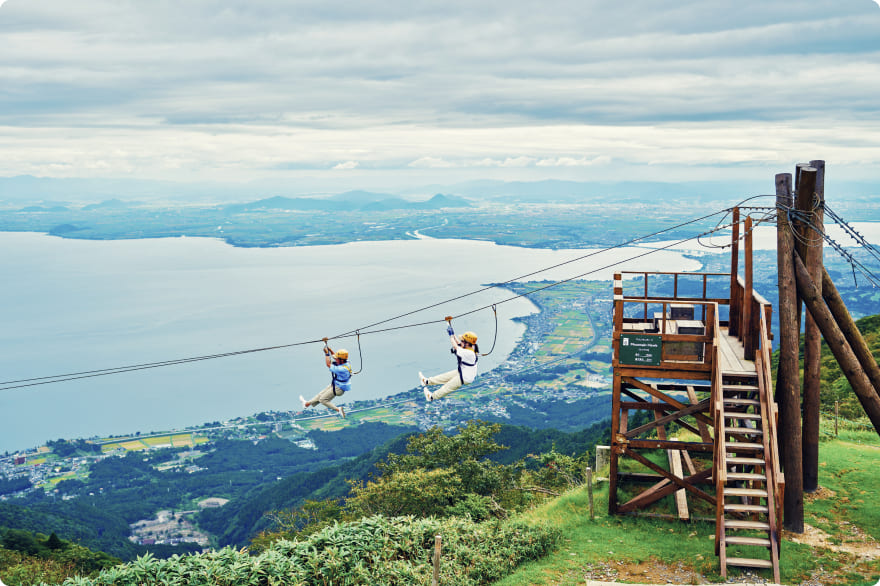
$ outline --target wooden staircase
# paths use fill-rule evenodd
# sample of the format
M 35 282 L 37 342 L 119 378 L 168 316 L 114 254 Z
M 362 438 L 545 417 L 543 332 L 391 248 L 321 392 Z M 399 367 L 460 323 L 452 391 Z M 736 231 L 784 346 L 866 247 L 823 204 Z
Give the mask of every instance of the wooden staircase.
M 772 569 L 775 583 L 780 583 L 779 566 L 779 515 L 777 508 L 780 494 L 776 480 L 777 463 L 772 460 L 776 457 L 775 440 L 775 404 L 768 399 L 761 369 L 753 375 L 722 376 L 720 403 L 716 403 L 716 495 L 717 501 L 716 552 L 720 557 L 722 577 L 726 577 L 729 566 L 765 569 Z

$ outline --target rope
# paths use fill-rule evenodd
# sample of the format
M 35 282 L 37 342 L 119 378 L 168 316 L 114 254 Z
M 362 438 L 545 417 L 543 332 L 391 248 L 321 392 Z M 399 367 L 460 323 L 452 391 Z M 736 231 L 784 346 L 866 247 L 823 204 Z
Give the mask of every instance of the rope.
M 357 340 L 359 356 L 359 363 L 360 367 L 356 372 L 352 372 L 353 375 L 358 374 L 363 370 L 363 359 L 361 345 L 360 334 L 359 330 L 356 332 L 357 336 Z
M 495 304 L 492 305 L 493 315 L 494 313 L 495 331 L 492 346 L 488 352 L 480 355 L 485 356 L 483 357 L 490 355 L 493 351 L 495 347 L 497 339 L 498 331 L 498 322 L 497 309 Z
M 334 336 L 280 345 L 222 353 L 109 368 L 22 379 L 0 382 L 0 391 L 123 373 L 260 352 L 301 346 L 322 342 L 326 344 L 329 339 L 341 339 L 356 336 L 380 333 L 441 323 L 445 320 L 432 320 L 379 329 L 368 329 L 448 303 L 458 300 L 588 258 L 602 253 L 629 245 L 709 218 L 730 210 L 721 210 L 615 245 L 611 246 L 495 284 L 439 302 L 435 303 Z M 717 227 L 710 230 L 634 256 L 627 259 L 609 264 L 501 301 L 450 317 L 463 317 L 489 308 L 543 291 L 621 264 L 641 258 L 715 232 L 721 229 Z

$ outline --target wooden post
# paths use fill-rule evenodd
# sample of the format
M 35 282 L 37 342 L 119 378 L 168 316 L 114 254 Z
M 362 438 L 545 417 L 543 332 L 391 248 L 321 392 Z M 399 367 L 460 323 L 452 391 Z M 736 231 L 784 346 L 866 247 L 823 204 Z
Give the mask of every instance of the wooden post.
M 589 466 L 586 469 L 586 478 L 588 489 L 589 504 L 590 514 L 590 519 L 594 521 L 594 510 L 593 487 L 593 479 L 592 470 Z
M 818 489 L 820 396 L 821 334 L 811 314 L 807 313 L 805 321 L 802 413 L 803 413 L 802 447 L 803 457 L 804 491 L 811 493 Z M 822 240 L 824 214 L 822 209 L 824 193 L 823 183 L 824 177 L 824 161 L 812 161 L 810 167 L 801 167 L 801 182 L 796 203 L 797 209 L 807 220 L 801 220 L 800 230 L 801 240 L 798 250 L 812 281 L 821 294 L 822 256 L 823 249 Z
M 806 268 L 799 257 L 794 255 L 795 269 L 798 289 L 808 308 L 834 356 L 872 423 L 876 432 L 880 435 L 880 396 L 874 389 L 867 375 L 847 342 L 845 337 L 822 299 L 821 295 L 811 280 Z M 789 477 L 786 472 L 787 482 Z
M 839 408 L 839 401 L 835 401 L 835 408 L 834 429 L 834 433 L 835 437 L 838 437 L 838 430 Z
M 869 378 L 876 392 L 880 394 L 880 369 L 864 339 L 847 309 L 837 289 L 824 267 L 822 279 L 823 283 L 821 291 L 826 304 L 849 344 Z
M 439 586 L 439 572 L 440 566 L 441 546 L 442 538 L 439 534 L 435 536 L 435 547 L 433 559 L 433 573 L 432 586 Z
M 731 302 L 729 308 L 729 324 L 728 331 L 731 336 L 737 336 L 739 332 L 738 327 L 738 322 L 740 315 L 740 306 L 735 297 L 735 292 L 738 288 L 738 262 L 739 240 L 739 233 L 740 211 L 738 207 L 734 207 L 733 211 L 732 226 L 731 274 L 730 293 Z
M 619 433 L 620 419 L 620 404 L 622 381 L 620 374 L 615 370 L 613 377 L 612 400 L 612 415 L 611 438 L 609 454 L 609 486 L 608 507 L 609 515 L 616 515 L 618 502 L 617 497 L 618 471 L 618 460 L 620 452 L 622 448 L 617 439 Z
M 622 273 L 616 273 L 614 277 L 613 301 L 614 305 L 613 323 L 613 364 L 614 368 L 612 394 L 612 421 L 609 456 L 609 486 L 608 505 L 609 515 L 615 515 L 617 511 L 618 458 L 622 448 L 617 440 L 621 422 L 620 403 L 622 380 L 617 368 L 620 355 L 620 334 L 622 330 L 624 309 L 622 285 Z
M 802 456 L 800 410 L 799 357 L 799 325 L 797 311 L 797 297 L 793 261 L 794 239 L 788 219 L 788 212 L 792 205 L 790 174 L 777 174 L 776 179 L 777 211 L 777 247 L 780 337 L 776 394 L 779 405 L 779 435 L 782 464 L 786 480 L 786 488 L 784 498 L 784 528 L 797 533 L 803 533 L 804 527 Z
M 744 357 L 748 360 L 754 360 L 757 343 L 755 331 L 752 327 L 753 311 L 753 265 L 752 261 L 753 245 L 752 233 L 753 227 L 751 217 L 746 217 L 744 224 L 744 242 L 745 246 L 744 257 L 744 278 L 745 284 L 741 308 L 742 313 L 741 328 L 744 350 Z

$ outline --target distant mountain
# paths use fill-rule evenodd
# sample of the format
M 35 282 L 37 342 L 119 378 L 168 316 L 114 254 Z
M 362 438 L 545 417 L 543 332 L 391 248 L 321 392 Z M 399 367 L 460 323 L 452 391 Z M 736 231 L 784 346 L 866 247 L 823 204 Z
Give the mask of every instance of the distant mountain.
M 44 205 L 51 200 L 80 203 L 109 198 L 213 203 L 253 201 L 271 194 L 297 199 L 320 201 L 315 195 L 323 196 L 351 186 L 351 180 L 300 177 L 293 181 L 283 178 L 262 179 L 244 183 L 222 182 L 203 182 L 191 183 L 149 180 L 61 178 L 22 176 L 0 177 L 0 202 L 13 202 L 22 205 Z M 568 203 L 597 201 L 604 197 L 631 198 L 636 201 L 671 197 L 692 198 L 699 200 L 739 200 L 753 195 L 774 193 L 773 176 L 769 175 L 765 180 L 695 181 L 670 182 L 650 181 L 575 181 L 557 180 L 519 181 L 481 180 L 448 184 L 414 185 L 395 190 L 394 194 L 357 190 L 341 193 L 325 200 L 345 201 L 358 206 L 391 198 L 423 197 L 429 193 L 452 193 L 465 198 L 480 199 L 490 198 L 533 203 L 555 202 Z M 837 201 L 874 201 L 880 193 L 878 181 L 858 181 L 838 180 L 830 173 L 826 180 L 825 191 Z
M 526 203 L 582 203 L 599 202 L 611 197 L 617 202 L 665 199 L 686 199 L 690 201 L 703 201 L 739 199 L 761 193 L 768 193 L 773 186 L 766 186 L 764 182 L 746 181 L 725 183 L 717 182 L 683 182 L 679 183 L 623 181 L 617 182 L 583 182 L 555 180 L 530 182 L 473 181 L 446 187 L 451 191 L 468 197 Z
M 50 207 L 38 206 L 27 206 L 17 211 L 22 212 L 64 212 L 69 211 L 69 208 L 62 206 L 54 206 Z
M 311 211 L 343 211 L 347 210 L 362 211 L 416 210 L 432 210 L 455 207 L 467 207 L 472 203 L 461 197 L 439 194 L 426 201 L 413 201 L 389 195 L 362 191 L 352 191 L 325 198 L 292 198 L 277 196 L 249 203 L 228 205 L 222 208 L 228 213 L 280 210 Z
M 137 205 L 141 202 L 135 202 L 131 201 L 127 202 L 115 198 L 95 204 L 90 204 L 83 207 L 83 211 L 104 210 L 116 210 L 129 208 Z

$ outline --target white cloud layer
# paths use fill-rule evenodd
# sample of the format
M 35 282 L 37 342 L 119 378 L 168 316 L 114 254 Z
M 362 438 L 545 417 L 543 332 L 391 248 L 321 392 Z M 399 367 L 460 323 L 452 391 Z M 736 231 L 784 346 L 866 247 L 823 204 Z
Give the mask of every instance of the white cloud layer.
M 535 179 L 702 179 L 747 174 L 753 178 L 788 170 L 794 162 L 823 157 L 835 171 L 856 178 L 877 177 L 880 145 L 880 11 L 872 0 L 741 1 L 651 0 L 552 0 L 541 5 L 520 1 L 378 1 L 360 5 L 330 0 L 288 2 L 277 0 L 159 0 L 148 2 L 108 0 L 7 0 L 0 13 L 0 174 L 242 181 L 275 177 L 358 175 L 366 185 L 393 176 L 426 181 L 486 178 Z

